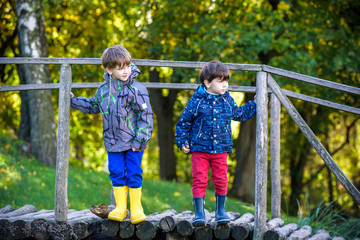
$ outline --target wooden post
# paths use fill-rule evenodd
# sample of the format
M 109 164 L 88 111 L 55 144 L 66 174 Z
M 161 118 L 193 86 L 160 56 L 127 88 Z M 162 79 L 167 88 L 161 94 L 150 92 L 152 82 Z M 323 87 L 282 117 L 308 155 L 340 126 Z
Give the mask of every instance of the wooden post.
M 69 158 L 69 147 L 70 125 L 70 95 L 72 79 L 72 72 L 71 65 L 67 64 L 61 65 L 60 74 L 59 103 L 58 126 L 57 152 L 56 167 L 55 199 L 55 221 L 66 222 L 67 218 L 68 204 L 67 192 L 68 180 Z
M 351 182 L 332 158 L 326 149 L 321 143 L 316 136 L 296 109 L 291 102 L 282 91 L 281 89 L 274 79 L 269 74 L 268 81 L 269 86 L 281 103 L 298 126 L 309 142 L 315 149 L 328 167 L 348 192 L 353 198 L 357 204 L 360 204 L 360 192 Z
M 281 189 L 280 166 L 280 118 L 281 106 L 279 101 L 275 95 L 271 93 L 271 114 L 270 137 L 271 137 L 270 142 L 271 168 L 271 218 L 281 218 Z
M 258 240 L 262 239 L 262 236 L 266 229 L 266 209 L 267 187 L 267 162 L 268 134 L 268 104 L 267 81 L 267 73 L 263 72 L 258 72 L 256 82 L 256 150 L 256 167 L 255 200 L 255 222 L 253 239 L 257 239 Z

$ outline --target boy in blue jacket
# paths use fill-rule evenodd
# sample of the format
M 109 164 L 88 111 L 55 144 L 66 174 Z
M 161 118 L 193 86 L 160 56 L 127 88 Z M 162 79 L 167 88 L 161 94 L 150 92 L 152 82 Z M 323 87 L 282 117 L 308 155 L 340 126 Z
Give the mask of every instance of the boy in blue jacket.
M 185 153 L 191 153 L 192 171 L 193 182 L 192 187 L 193 199 L 193 203 L 195 211 L 195 217 L 192 223 L 194 227 L 200 227 L 205 226 L 204 200 L 206 195 L 206 188 L 208 181 L 208 175 L 209 163 L 212 170 L 212 179 L 214 183 L 215 190 L 216 206 L 215 216 L 218 223 L 227 223 L 231 221 L 225 210 L 225 205 L 227 193 L 227 172 L 228 168 L 227 161 L 227 153 L 232 152 L 232 147 L 231 120 L 240 121 L 245 121 L 250 119 L 256 112 L 256 104 L 254 100 L 242 106 L 238 106 L 228 92 L 229 69 L 224 64 L 219 61 L 212 61 L 204 65 L 199 75 L 201 84 L 195 92 L 185 108 L 176 126 L 175 141 L 178 147 Z
M 140 71 L 131 61 L 131 55 L 122 45 L 115 45 L 106 49 L 102 56 L 102 64 L 105 69 L 104 77 L 106 81 L 98 88 L 94 96 L 90 98 L 80 97 L 75 97 L 73 93 L 70 93 L 71 99 L 71 107 L 86 113 L 96 114 L 101 112 L 103 120 L 103 138 L 106 150 L 108 154 L 108 167 L 113 188 L 116 204 L 116 208 L 108 214 L 108 218 L 117 221 L 122 221 L 126 218 L 127 208 L 127 195 L 129 192 L 131 221 L 134 224 L 144 221 L 146 218 L 141 203 L 142 172 L 141 163 L 144 149 L 146 148 L 152 134 L 153 124 L 153 114 L 147 90 L 144 85 L 133 79 L 140 75 Z

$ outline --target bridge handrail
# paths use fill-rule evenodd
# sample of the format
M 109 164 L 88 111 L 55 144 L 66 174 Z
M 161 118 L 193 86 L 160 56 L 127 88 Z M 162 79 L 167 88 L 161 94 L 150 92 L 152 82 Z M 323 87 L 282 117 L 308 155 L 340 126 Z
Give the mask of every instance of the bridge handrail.
M 344 111 L 360 115 L 360 109 L 342 104 L 340 104 L 318 98 L 305 95 L 287 90 L 282 89 L 286 96 L 306 101 L 328 107 L 335 109 Z M 36 90 L 59 89 L 61 83 L 45 83 L 41 84 L 25 84 L 4 86 L 0 86 L 0 92 L 5 91 L 13 91 Z M 195 90 L 200 84 L 174 83 L 167 83 L 143 82 L 144 86 L 150 89 L 176 89 L 180 90 L 189 89 Z M 98 88 L 103 82 L 89 82 L 87 83 L 72 83 L 70 88 Z M 256 92 L 256 87 L 250 86 L 229 86 L 229 91 L 240 92 Z M 272 89 L 268 89 L 268 93 L 272 93 Z
M 334 82 L 327 80 L 306 75 L 282 69 L 262 64 L 247 64 L 225 63 L 231 70 L 242 71 L 253 71 L 257 72 L 262 71 L 280 76 L 289 78 L 300 81 L 341 91 L 351 93 L 356 95 L 360 95 L 360 88 L 358 88 Z M 0 57 L 0 64 L 60 64 L 83 65 L 101 65 L 101 58 L 40 58 L 18 57 Z M 131 59 L 136 65 L 143 66 L 183 68 L 201 68 L 206 62 L 177 61 L 163 60 L 136 59 Z
M 240 71 L 252 71 L 257 72 L 256 87 L 244 86 L 230 86 L 229 91 L 256 92 L 257 97 L 256 161 L 255 217 L 254 238 L 260 239 L 265 229 L 266 211 L 267 171 L 268 119 L 267 94 L 271 93 L 271 153 L 271 184 L 276 193 L 272 194 L 272 217 L 278 217 L 280 213 L 281 190 L 280 186 L 280 133 L 280 101 L 312 145 L 318 152 L 320 156 L 358 204 L 360 204 L 360 193 L 353 185 L 333 160 L 286 96 L 303 100 L 360 115 L 360 109 L 281 89 L 271 75 L 272 74 L 353 94 L 360 95 L 360 88 L 350 86 L 277 68 L 265 65 L 225 63 L 231 70 Z M 69 93 L 72 88 L 97 88 L 101 83 L 72 83 L 72 65 L 84 64 L 89 65 L 101 65 L 101 58 L 27 58 L 17 57 L 15 58 L 0 58 L 0 64 L 60 64 L 60 83 L 27 84 L 12 86 L 0 86 L 0 91 L 7 91 L 45 89 L 59 89 L 58 144 L 56 174 L 55 199 L 55 220 L 60 221 L 67 221 L 67 182 L 69 151 L 70 119 L 70 102 Z M 148 66 L 182 68 L 201 68 L 206 62 L 169 61 L 163 60 L 155 60 L 133 59 L 134 63 L 140 66 Z M 145 82 L 144 85 L 149 88 L 188 89 L 196 89 L 199 84 L 167 83 L 154 83 Z M 277 170 L 273 172 L 273 166 Z

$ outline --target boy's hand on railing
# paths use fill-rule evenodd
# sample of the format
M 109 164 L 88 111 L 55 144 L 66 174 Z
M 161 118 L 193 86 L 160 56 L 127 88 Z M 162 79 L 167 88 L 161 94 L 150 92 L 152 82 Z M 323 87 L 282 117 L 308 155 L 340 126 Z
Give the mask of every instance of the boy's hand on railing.
M 189 153 L 190 151 L 189 145 L 185 145 L 180 149 L 185 153 Z
M 254 98 L 255 104 L 256 102 L 256 96 L 255 94 Z M 269 102 L 269 98 L 267 98 L 268 103 Z
M 74 95 L 71 91 L 70 93 L 70 98 L 73 98 L 74 96 Z
M 141 150 L 133 148 L 132 147 L 132 151 L 135 152 L 140 152 Z

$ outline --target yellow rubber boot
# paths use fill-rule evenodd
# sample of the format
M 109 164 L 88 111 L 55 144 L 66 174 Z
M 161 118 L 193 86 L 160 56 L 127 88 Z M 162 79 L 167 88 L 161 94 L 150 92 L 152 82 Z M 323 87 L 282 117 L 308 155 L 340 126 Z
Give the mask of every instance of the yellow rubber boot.
M 114 195 L 116 204 L 116 208 L 112 211 L 109 213 L 108 218 L 109 219 L 116 221 L 122 221 L 126 218 L 127 212 L 127 200 L 128 190 L 128 186 L 125 186 L 121 187 L 113 187 Z
M 131 222 L 132 224 L 136 224 L 142 222 L 146 220 L 146 217 L 143 211 L 142 205 L 141 202 L 141 187 L 139 188 L 129 188 L 130 204 L 130 208 Z

